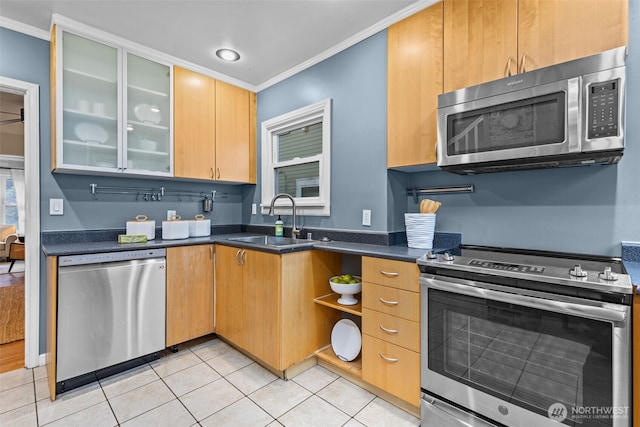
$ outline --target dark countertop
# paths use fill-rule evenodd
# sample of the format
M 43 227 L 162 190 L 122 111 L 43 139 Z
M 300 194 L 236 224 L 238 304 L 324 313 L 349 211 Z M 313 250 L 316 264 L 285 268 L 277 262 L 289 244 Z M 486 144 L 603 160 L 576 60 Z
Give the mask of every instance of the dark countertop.
M 228 238 L 258 235 L 254 233 L 234 233 L 230 234 L 218 234 L 205 237 L 197 237 L 185 239 L 173 240 L 154 239 L 146 243 L 120 244 L 115 241 L 81 242 L 49 244 L 43 244 L 43 251 L 46 256 L 59 256 L 147 249 L 174 247 L 204 244 L 222 244 L 237 247 L 261 250 L 267 252 L 283 254 L 297 251 L 314 249 L 354 255 L 368 256 L 413 262 L 428 251 L 424 249 L 415 249 L 409 248 L 405 245 L 396 245 L 390 246 L 337 241 L 324 242 L 318 241 L 311 241 L 307 244 L 303 243 L 294 247 L 288 246 L 282 247 L 261 245 L 227 240 Z M 433 249 L 434 251 L 450 249 L 447 247 Z

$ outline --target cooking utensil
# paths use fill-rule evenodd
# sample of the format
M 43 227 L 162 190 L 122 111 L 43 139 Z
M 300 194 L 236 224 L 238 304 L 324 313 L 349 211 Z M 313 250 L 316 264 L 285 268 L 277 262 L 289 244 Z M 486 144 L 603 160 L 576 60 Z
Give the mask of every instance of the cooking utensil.
M 438 210 L 442 203 L 428 199 L 423 199 L 420 204 L 420 213 L 434 213 Z
M 211 212 L 213 209 L 213 199 L 205 197 L 203 201 L 203 211 L 206 212 Z

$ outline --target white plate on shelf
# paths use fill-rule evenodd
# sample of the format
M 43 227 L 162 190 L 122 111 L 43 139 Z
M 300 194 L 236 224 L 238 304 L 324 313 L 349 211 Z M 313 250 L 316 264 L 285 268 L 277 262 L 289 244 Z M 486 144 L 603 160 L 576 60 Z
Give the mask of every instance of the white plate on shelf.
M 149 123 L 158 124 L 161 119 L 161 115 L 159 111 L 154 111 L 158 107 L 154 107 L 148 104 L 138 104 L 134 109 L 134 114 L 138 120 L 144 123 Z
M 342 319 L 336 323 L 336 324 L 333 328 L 331 336 L 331 345 L 337 357 L 344 361 L 353 361 L 358 355 L 360 353 L 362 341 L 361 332 L 357 325 L 351 319 Z
M 76 125 L 74 131 L 79 140 L 86 142 L 92 143 L 104 144 L 108 139 L 108 132 L 102 127 L 94 123 L 83 122 Z

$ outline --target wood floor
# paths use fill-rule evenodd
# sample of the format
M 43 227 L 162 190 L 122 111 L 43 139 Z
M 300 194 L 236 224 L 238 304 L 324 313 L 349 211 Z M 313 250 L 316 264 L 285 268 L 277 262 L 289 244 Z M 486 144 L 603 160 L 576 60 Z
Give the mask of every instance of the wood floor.
M 0 373 L 3 373 L 25 367 L 24 354 L 24 349 L 25 345 L 24 340 L 19 340 L 8 344 L 0 345 Z
M 24 350 L 25 346 L 24 339 L 6 344 L 0 346 L 0 373 L 2 373 L 25 367 Z M 7 274 L 10 263 L 2 262 L 4 263 L 0 263 L 0 286 L 10 286 L 15 284 L 24 283 L 24 271 L 19 271 L 22 269 L 17 264 L 13 267 L 16 272 L 9 273 Z

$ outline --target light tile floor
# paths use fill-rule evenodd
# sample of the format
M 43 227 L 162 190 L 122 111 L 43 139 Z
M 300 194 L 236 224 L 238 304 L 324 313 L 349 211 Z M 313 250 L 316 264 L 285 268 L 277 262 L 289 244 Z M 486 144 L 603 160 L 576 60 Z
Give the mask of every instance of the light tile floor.
M 213 339 L 128 371 L 62 394 L 54 402 L 50 401 L 45 367 L 22 369 L 0 374 L 0 426 L 155 426 L 284 426 L 372 426 L 418 426 L 420 420 L 326 369 L 317 365 L 288 381 L 280 379 L 219 339 Z

